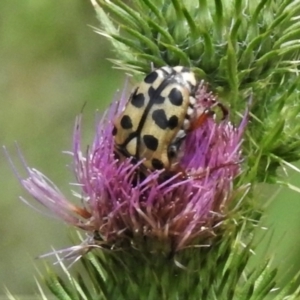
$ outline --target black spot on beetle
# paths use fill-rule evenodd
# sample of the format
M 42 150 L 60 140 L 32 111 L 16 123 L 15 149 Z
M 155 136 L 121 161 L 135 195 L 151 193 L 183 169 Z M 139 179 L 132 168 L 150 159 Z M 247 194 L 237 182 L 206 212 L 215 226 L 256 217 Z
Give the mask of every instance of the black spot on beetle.
M 112 132 L 112 135 L 115 136 L 116 135 L 118 130 L 117 129 L 114 125 Z
M 147 148 L 153 151 L 156 151 L 158 146 L 158 139 L 151 135 L 144 135 L 143 138 L 143 140 Z
M 148 84 L 152 84 L 157 78 L 158 77 L 158 73 L 155 71 L 153 72 L 152 72 L 145 77 L 144 82 Z
M 170 120 L 169 118 L 168 120 L 164 110 L 162 109 L 158 109 L 152 112 L 152 118 L 157 126 L 162 129 L 164 130 L 168 128 L 173 129 L 177 127 L 178 125 L 179 120 L 177 116 L 175 115 L 171 116 Z
M 154 158 L 151 162 L 154 169 L 159 170 L 163 169 L 164 167 L 163 162 L 161 160 Z
M 169 123 L 166 115 L 164 110 L 162 109 L 158 109 L 152 112 L 152 118 L 156 125 L 160 128 L 164 130 L 169 126 Z
M 176 106 L 181 106 L 183 102 L 183 97 L 181 91 L 176 88 L 173 88 L 169 94 L 169 98 L 171 103 Z
M 150 99 L 153 97 L 154 97 L 156 91 L 151 85 L 148 90 L 148 94 Z
M 144 106 L 145 100 L 145 98 L 143 93 L 138 93 L 140 94 L 135 94 L 132 96 L 131 103 L 134 107 L 140 108 Z
M 149 87 L 148 93 L 149 97 L 151 100 L 153 104 L 163 104 L 165 100 L 165 97 L 156 94 L 156 90 L 152 87 Z
M 133 126 L 131 118 L 127 115 L 124 115 L 121 120 L 120 123 L 123 129 L 131 129 Z
M 158 104 L 163 104 L 165 100 L 165 97 L 159 95 L 154 97 L 153 98 L 153 103 Z
M 175 115 L 173 115 L 168 121 L 168 127 L 171 129 L 173 129 L 177 127 L 178 125 L 178 121 L 179 121 L 177 116 Z

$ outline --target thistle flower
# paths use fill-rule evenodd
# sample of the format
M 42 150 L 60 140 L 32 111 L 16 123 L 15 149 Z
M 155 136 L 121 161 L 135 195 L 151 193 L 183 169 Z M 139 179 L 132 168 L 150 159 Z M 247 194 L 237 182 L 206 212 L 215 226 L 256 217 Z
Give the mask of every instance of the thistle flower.
M 228 206 L 233 197 L 233 181 L 240 173 L 241 152 L 240 148 L 243 134 L 247 121 L 247 113 L 238 127 L 233 126 L 228 119 L 218 122 L 214 118 L 210 118 L 199 128 L 188 135 L 180 164 L 190 177 L 183 180 L 180 173 L 165 180 L 160 179 L 163 171 L 155 171 L 151 173 L 143 180 L 139 180 L 136 175 L 143 161 L 133 164 L 130 158 L 120 162 L 114 157 L 114 140 L 112 134 L 112 120 L 121 113 L 127 100 L 123 91 L 119 101 L 114 101 L 98 123 L 93 144 L 83 153 L 81 149 L 81 117 L 77 118 L 74 134 L 73 149 L 74 171 L 80 191 L 81 205 L 76 205 L 66 199 L 54 184 L 39 172 L 24 165 L 28 173 L 28 178 L 19 178 L 25 189 L 39 202 L 57 215 L 66 222 L 85 231 L 89 236 L 80 247 L 70 248 L 67 256 L 74 256 L 73 250 L 87 250 L 91 248 L 120 249 L 126 250 L 132 247 L 151 253 L 163 252 L 167 256 L 187 247 L 206 245 L 208 238 L 213 237 L 228 213 Z M 214 99 L 213 94 L 207 91 L 207 87 L 202 81 L 197 94 L 197 103 L 210 102 Z
M 148 73 L 150 66 L 179 65 L 190 67 L 208 83 L 212 90 L 230 109 L 233 126 L 228 119 L 218 121 L 211 117 L 198 129 L 188 134 L 181 152 L 179 163 L 187 176 L 183 178 L 179 173 L 165 179 L 163 171 L 153 171 L 144 178 L 139 177 L 142 160 L 136 163 L 131 159 L 119 160 L 115 158 L 112 119 L 121 112 L 127 99 L 122 95 L 119 101 L 113 102 L 103 118 L 98 122 L 93 144 L 82 153 L 81 146 L 81 117 L 76 120 L 73 149 L 74 171 L 80 191 L 80 205 L 68 201 L 53 183 L 43 175 L 25 164 L 28 174 L 28 178 L 20 178 L 21 183 L 34 198 L 68 223 L 85 231 L 88 237 L 81 245 L 62 250 L 66 258 L 79 257 L 94 248 L 101 248 L 96 259 L 90 252 L 91 261 L 82 260 L 96 296 L 92 296 L 82 276 L 78 274 L 78 283 L 72 276 L 68 277 L 73 288 L 71 293 L 54 274 L 47 284 L 57 296 L 64 294 L 67 298 L 75 293 L 81 297 L 84 291 L 89 295 L 84 298 L 91 299 L 101 296 L 105 299 L 263 299 L 272 295 L 274 300 L 295 299 L 299 296 L 299 289 L 290 295 L 291 283 L 274 296 L 276 270 L 270 270 L 269 260 L 254 270 L 247 270 L 246 266 L 253 252 L 253 232 L 262 214 L 263 205 L 248 196 L 248 188 L 258 182 L 278 182 L 276 171 L 279 166 L 300 159 L 299 126 L 295 121 L 300 112 L 298 71 L 299 65 L 299 0 L 215 1 L 154 1 L 135 0 L 130 7 L 121 1 L 92 0 L 102 27 L 98 32 L 111 40 L 118 56 L 113 63 L 132 74 Z M 251 108 L 252 122 L 248 124 L 248 110 L 241 119 L 239 114 L 250 92 L 254 96 Z M 214 97 L 203 83 L 197 95 L 199 105 Z M 241 154 L 242 137 L 247 125 L 247 138 L 243 144 L 244 155 Z

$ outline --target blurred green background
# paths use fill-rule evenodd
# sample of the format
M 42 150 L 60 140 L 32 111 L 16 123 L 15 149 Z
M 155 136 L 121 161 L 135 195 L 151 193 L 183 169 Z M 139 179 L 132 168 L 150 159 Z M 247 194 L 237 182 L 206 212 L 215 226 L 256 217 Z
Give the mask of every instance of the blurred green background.
M 14 161 L 20 166 L 14 144 L 17 141 L 29 165 L 45 173 L 64 192 L 69 196 L 68 183 L 75 180 L 66 166 L 72 161 L 69 156 L 62 154 L 62 150 L 70 150 L 75 117 L 79 114 L 85 102 L 83 124 L 86 146 L 91 142 L 94 130 L 95 111 L 104 109 L 112 99 L 116 90 L 122 87 L 125 76 L 121 71 L 115 70 L 106 58 L 115 57 L 108 42 L 94 32 L 91 26 L 99 26 L 89 0 L 62 0 L 58 1 L 42 0 L 12 1 L 2 0 L 0 4 L 0 94 L 1 98 L 0 123 L 1 144 L 6 146 Z M 33 295 L 37 291 L 34 276 L 39 277 L 36 266 L 43 271 L 43 261 L 33 259 L 43 253 L 51 251 L 51 245 L 57 249 L 63 248 L 71 244 L 68 238 L 68 227 L 58 220 L 44 216 L 36 212 L 19 201 L 18 196 L 22 195 L 30 199 L 21 188 L 1 150 L 0 157 L 0 183 L 2 193 L 0 227 L 1 234 L 0 243 L 1 254 L 0 269 L 1 294 L 5 294 L 5 287 L 15 295 Z M 286 270 L 292 266 L 298 271 L 300 263 L 300 198 L 298 194 L 287 189 L 278 190 L 272 186 L 262 186 L 257 194 L 265 202 L 276 193 L 276 197 L 263 223 L 272 228 L 272 244 L 269 238 L 264 238 L 260 244 L 256 260 L 266 248 L 277 253 L 274 265 L 279 265 L 283 275 Z M 290 180 L 300 187 L 300 176 L 289 171 Z

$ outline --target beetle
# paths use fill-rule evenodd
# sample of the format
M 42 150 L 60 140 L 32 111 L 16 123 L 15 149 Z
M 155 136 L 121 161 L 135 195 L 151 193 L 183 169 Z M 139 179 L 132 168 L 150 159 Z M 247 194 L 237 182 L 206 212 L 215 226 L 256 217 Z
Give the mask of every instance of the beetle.
M 164 169 L 169 172 L 174 172 L 178 167 L 179 149 L 188 132 L 197 128 L 203 124 L 212 111 L 208 108 L 199 109 L 196 104 L 195 94 L 199 85 L 193 72 L 188 68 L 181 66 L 172 67 L 168 66 L 164 66 L 151 72 L 144 79 L 133 91 L 124 109 L 121 114 L 117 116 L 113 122 L 113 131 L 115 151 L 117 156 L 128 157 L 132 157 L 135 162 L 139 161 L 143 159 L 143 167 L 151 171 Z M 221 106 L 224 114 L 227 112 Z

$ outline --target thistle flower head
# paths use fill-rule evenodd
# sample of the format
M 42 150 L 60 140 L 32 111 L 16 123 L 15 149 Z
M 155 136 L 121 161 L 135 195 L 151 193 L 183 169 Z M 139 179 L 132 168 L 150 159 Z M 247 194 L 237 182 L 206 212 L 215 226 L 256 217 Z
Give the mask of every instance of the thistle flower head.
M 137 174 L 143 161 L 133 164 L 130 158 L 120 161 L 114 157 L 114 140 L 112 134 L 112 121 L 122 110 L 127 100 L 124 92 L 118 101 L 113 102 L 97 125 L 94 140 L 91 146 L 82 153 L 81 146 L 81 118 L 77 118 L 74 134 L 73 151 L 74 171 L 80 190 L 81 205 L 76 205 L 67 200 L 55 185 L 41 173 L 26 166 L 28 177 L 20 180 L 25 189 L 39 202 L 48 208 L 66 222 L 87 232 L 88 238 L 82 245 L 82 249 L 97 247 L 108 249 L 128 249 L 132 247 L 150 252 L 174 253 L 184 248 L 205 243 L 208 237 L 212 237 L 228 213 L 228 204 L 233 198 L 233 181 L 240 172 L 241 152 L 240 154 L 241 137 L 247 122 L 247 116 L 245 116 L 239 126 L 235 127 L 227 120 L 217 122 L 214 118 L 210 118 L 199 128 L 187 136 L 179 163 L 189 176 L 184 178 L 179 173 L 167 179 L 162 180 L 163 170 L 151 172 L 143 179 L 138 179 Z M 213 99 L 213 95 L 208 92 L 205 84 L 201 84 L 197 96 L 197 103 L 208 102 Z

